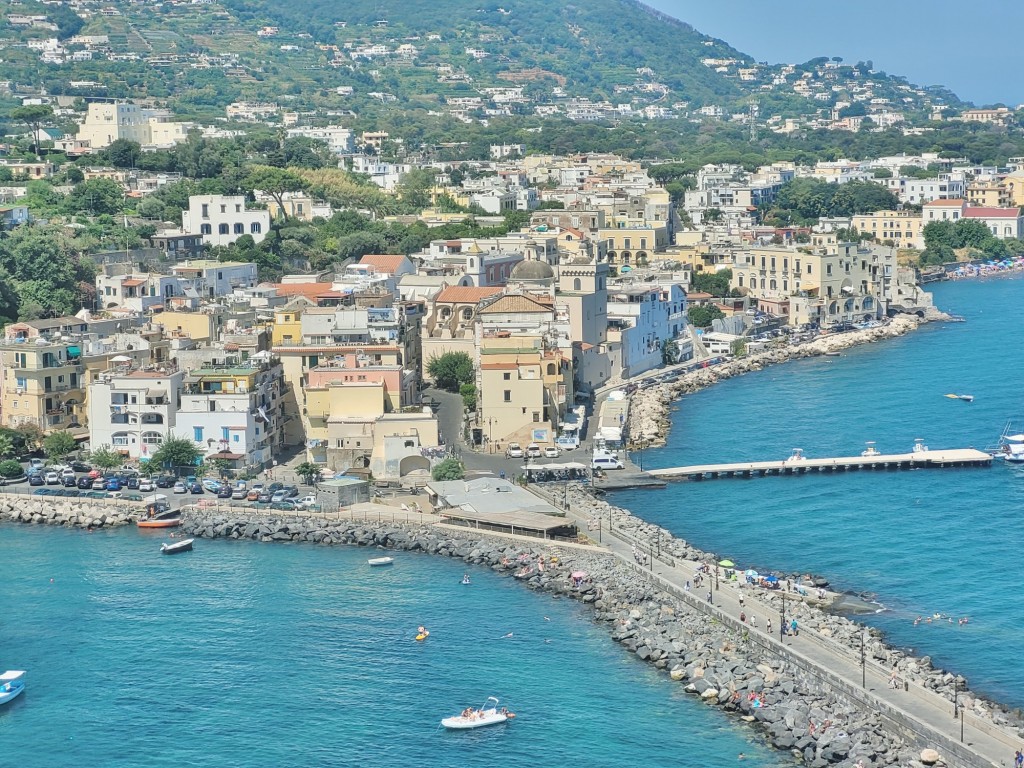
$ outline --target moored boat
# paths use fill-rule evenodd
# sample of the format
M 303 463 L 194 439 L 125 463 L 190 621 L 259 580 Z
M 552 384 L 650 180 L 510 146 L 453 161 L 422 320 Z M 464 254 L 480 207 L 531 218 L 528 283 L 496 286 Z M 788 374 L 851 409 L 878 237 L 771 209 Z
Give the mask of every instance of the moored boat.
M 14 699 L 24 691 L 25 685 L 21 678 L 25 675 L 25 671 L 9 670 L 0 675 L 0 705 L 5 704 Z
M 871 457 L 881 455 L 875 446 L 876 445 L 874 441 L 867 441 L 867 447 L 861 454 L 862 457 Z
M 394 558 L 385 556 L 385 557 L 372 558 L 367 561 L 371 567 L 380 567 L 392 565 L 394 562 Z
M 1024 463 L 1024 433 L 1016 433 L 1013 429 L 1011 423 L 1007 422 L 996 446 L 987 450 L 995 458 L 1000 458 L 1008 462 L 1015 463 Z
M 499 700 L 495 697 L 489 697 L 479 709 L 468 708 L 457 716 L 442 719 L 441 725 L 450 730 L 461 730 L 472 729 L 504 723 L 516 716 L 505 708 L 498 709 Z
M 173 510 L 156 511 L 148 510 L 145 517 L 140 518 L 137 522 L 138 528 L 169 528 L 178 526 L 182 523 L 180 512 Z
M 161 552 L 168 555 L 181 553 L 193 550 L 194 539 L 189 538 L 170 544 L 164 542 L 161 546 Z

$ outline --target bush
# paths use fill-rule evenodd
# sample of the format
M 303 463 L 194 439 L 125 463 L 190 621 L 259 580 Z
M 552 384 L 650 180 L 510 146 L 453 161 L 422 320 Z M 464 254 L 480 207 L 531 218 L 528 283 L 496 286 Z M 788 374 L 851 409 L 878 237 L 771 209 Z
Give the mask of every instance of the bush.
M 459 461 L 453 458 L 449 458 L 442 461 L 433 467 L 431 474 L 433 480 L 437 481 L 456 480 L 465 478 L 464 466 Z
M 452 392 L 458 392 L 462 384 L 472 383 L 475 376 L 473 362 L 469 355 L 463 352 L 449 352 L 433 357 L 428 364 L 427 371 L 439 388 Z
M 19 462 L 12 460 L 6 460 L 4 461 L 0 461 L 0 477 L 10 479 L 20 477 L 25 473 Z

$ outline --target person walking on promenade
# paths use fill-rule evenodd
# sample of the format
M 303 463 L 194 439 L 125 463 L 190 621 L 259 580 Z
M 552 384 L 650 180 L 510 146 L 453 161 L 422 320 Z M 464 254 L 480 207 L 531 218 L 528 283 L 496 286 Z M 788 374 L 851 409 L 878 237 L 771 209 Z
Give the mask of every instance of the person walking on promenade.
M 744 623 L 746 622 L 746 617 L 745 613 L 741 610 L 739 616 L 740 621 Z
M 772 633 L 772 621 L 770 617 L 767 620 L 766 633 L 769 635 L 773 634 Z
M 799 632 L 798 624 L 797 619 L 793 618 L 790 623 L 790 634 L 794 636 L 798 636 Z
M 712 593 L 710 589 L 707 593 L 706 598 L 709 603 L 712 601 Z
M 750 619 L 750 625 L 753 629 L 757 629 L 757 624 L 756 615 L 751 614 Z
M 1015 768 L 1021 768 L 1024 764 L 1024 753 L 1021 752 L 1021 750 L 1017 750 L 1015 754 L 1014 763 Z
M 745 604 L 744 597 L 741 590 L 739 597 L 739 605 L 742 609 L 743 608 Z

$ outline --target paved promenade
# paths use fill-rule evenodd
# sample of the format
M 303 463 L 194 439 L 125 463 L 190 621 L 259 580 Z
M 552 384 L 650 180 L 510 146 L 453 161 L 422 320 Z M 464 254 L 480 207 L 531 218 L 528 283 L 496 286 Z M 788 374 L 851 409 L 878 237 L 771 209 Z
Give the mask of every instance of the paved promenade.
M 696 608 L 739 629 L 749 631 L 751 639 L 785 656 L 853 698 L 887 716 L 899 726 L 914 733 L 921 746 L 935 748 L 951 765 L 1012 767 L 1014 754 L 1024 743 L 1011 729 L 998 727 L 960 708 L 960 717 L 954 717 L 952 702 L 934 692 L 913 683 L 893 689 L 888 686 L 891 672 L 868 659 L 863 669 L 865 684 L 862 688 L 862 667 L 858 653 L 812 630 L 801 629 L 798 636 L 779 637 L 780 615 L 757 599 L 757 589 L 743 589 L 744 607 L 739 604 L 740 587 L 723 582 L 715 589 L 713 576 L 705 578 L 701 590 L 687 592 L 684 584 L 693 582 L 698 562 L 652 558 L 646 567 L 637 567 L 634 556 L 634 543 L 618 531 L 609 532 L 604 521 L 601 532 L 591 531 L 590 537 L 600 537 L 602 544 L 627 564 L 648 573 L 660 586 Z M 741 609 L 749 616 L 756 616 L 758 629 L 753 630 L 737 621 Z M 570 510 L 566 513 L 586 532 L 589 519 Z M 766 621 L 770 617 L 774 631 L 771 637 L 765 633 Z M 713 589 L 713 606 L 704 599 L 709 588 Z M 650 554 L 644 544 L 640 551 Z

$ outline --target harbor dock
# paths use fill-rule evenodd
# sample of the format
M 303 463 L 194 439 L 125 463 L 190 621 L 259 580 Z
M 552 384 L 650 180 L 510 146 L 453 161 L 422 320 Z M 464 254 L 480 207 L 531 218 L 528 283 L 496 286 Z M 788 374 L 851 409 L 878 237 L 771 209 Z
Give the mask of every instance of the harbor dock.
M 990 466 L 992 461 L 992 455 L 976 449 L 961 449 L 916 451 L 900 454 L 879 454 L 829 458 L 807 458 L 797 452 L 787 460 L 710 464 L 646 470 L 647 474 L 660 478 L 683 478 L 698 480 L 726 477 L 748 478 L 775 475 L 796 475 L 812 473 L 838 473 L 855 471 L 936 468 L 956 468 Z

